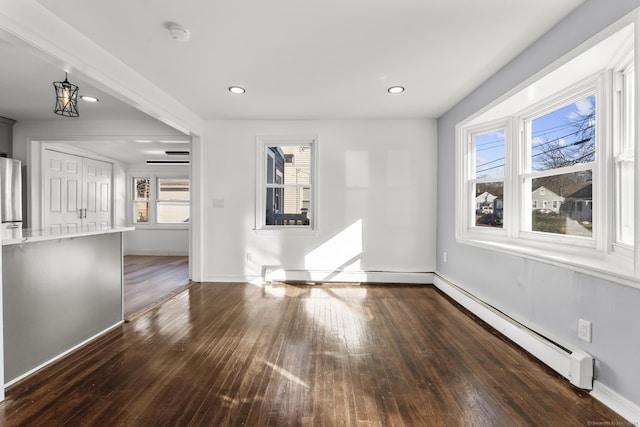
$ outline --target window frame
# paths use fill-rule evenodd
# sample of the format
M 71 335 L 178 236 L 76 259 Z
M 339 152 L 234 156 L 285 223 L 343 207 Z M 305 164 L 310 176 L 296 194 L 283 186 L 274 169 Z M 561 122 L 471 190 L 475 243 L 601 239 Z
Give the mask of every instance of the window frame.
M 636 247 L 619 244 L 617 231 L 620 212 L 619 195 L 615 192 L 620 188 L 616 175 L 616 146 L 618 136 L 615 131 L 619 118 L 612 114 L 615 94 L 615 73 L 626 67 L 633 68 L 638 58 L 634 56 L 634 47 L 627 46 L 629 54 L 624 61 L 613 61 L 594 73 L 567 87 L 559 89 L 559 79 L 547 78 L 549 74 L 541 75 L 514 89 L 509 97 L 505 96 L 456 126 L 456 242 L 499 251 L 560 266 L 627 285 L 640 288 L 640 248 L 638 244 L 638 214 L 634 214 L 635 236 Z M 577 99 L 590 89 L 596 96 L 596 161 L 587 165 L 592 172 L 593 235 L 589 238 L 524 230 L 527 203 L 530 209 L 533 202 L 530 192 L 525 191 L 524 179 L 535 177 L 536 173 L 525 169 L 527 162 L 523 118 L 540 113 L 545 107 L 551 109 L 554 102 L 561 103 L 572 97 Z M 492 229 L 472 227 L 468 208 L 473 196 L 472 188 L 469 184 L 469 134 L 480 129 L 499 122 L 509 122 L 512 131 L 505 133 L 505 163 L 504 208 L 504 233 Z M 635 200 L 632 205 L 638 206 L 640 198 L 636 181 L 639 176 L 637 134 L 640 123 L 634 116 L 634 124 L 625 123 L 626 131 L 635 130 L 631 143 L 633 148 L 624 153 L 625 159 L 634 159 L 633 176 Z M 542 81 L 552 83 L 545 99 L 526 106 L 521 93 Z M 625 101 L 634 107 L 638 105 L 638 75 L 633 75 L 634 92 L 624 94 Z M 550 175 L 562 174 L 585 166 L 568 166 L 565 170 L 555 169 Z M 496 112 L 504 114 L 496 119 Z M 623 53 L 618 58 L 626 58 Z
M 188 229 L 190 226 L 190 222 L 174 223 L 164 223 L 158 222 L 158 204 L 179 204 L 189 206 L 189 216 L 191 220 L 191 195 L 188 201 L 163 201 L 159 199 L 159 180 L 164 179 L 186 179 L 189 183 L 189 190 L 191 193 L 191 180 L 188 174 L 180 173 L 155 173 L 135 172 L 129 174 L 128 185 L 129 191 L 133 191 L 132 197 L 129 198 L 130 205 L 129 210 L 131 217 L 131 222 L 136 228 L 147 229 Z M 135 183 L 137 179 L 150 179 L 149 200 L 139 200 L 149 203 L 149 221 L 145 223 L 138 223 L 135 218 L 136 206 L 136 198 Z
M 137 226 L 144 226 L 152 224 L 152 214 L 153 209 L 151 209 L 152 189 L 151 178 L 142 174 L 137 175 L 132 175 L 130 181 L 132 194 L 133 198 L 130 198 L 132 204 L 131 209 L 132 219 L 132 223 Z M 147 198 L 142 199 L 137 197 L 138 193 L 137 188 L 137 180 L 149 180 L 149 193 Z M 137 210 L 137 203 L 146 203 L 147 205 L 148 217 L 146 222 L 138 222 L 136 214 Z
M 317 173 L 318 155 L 318 135 L 292 135 L 290 136 L 256 136 L 256 189 L 254 231 L 258 233 L 291 233 L 296 234 L 317 233 L 318 227 L 318 205 L 317 201 L 318 187 Z M 268 166 L 268 152 L 267 147 L 280 146 L 299 146 L 308 144 L 310 148 L 310 172 L 309 183 L 310 193 L 309 225 L 266 225 L 266 196 L 267 188 L 284 188 L 291 187 L 297 186 L 283 184 L 267 183 L 266 171 Z M 276 177 L 274 172 L 274 182 Z
M 477 178 L 475 175 L 476 163 L 475 136 L 500 130 L 504 131 L 505 144 L 504 145 L 505 159 L 511 154 L 511 148 L 507 142 L 508 136 L 511 132 L 511 124 L 510 120 L 500 119 L 465 129 L 461 143 L 464 147 L 464 155 L 466 159 L 461 167 L 464 171 L 464 179 L 466 187 L 470 197 L 459 197 L 459 201 L 464 213 L 462 219 L 458 221 L 464 231 L 459 231 L 459 234 L 465 233 L 471 235 L 476 233 L 499 236 L 504 238 L 508 236 L 506 231 L 510 218 L 510 214 L 505 209 L 503 215 L 503 227 L 480 227 L 475 224 L 475 213 L 476 209 L 475 198 L 475 188 L 477 184 L 496 182 L 503 182 L 503 199 L 511 198 L 510 190 L 510 186 L 507 182 L 506 178 L 510 172 L 509 165 L 505 163 L 504 175 L 501 177 L 485 177 Z M 507 206 L 505 202 L 503 206 Z
M 609 216 L 603 203 L 605 199 L 602 177 L 606 177 L 605 167 L 609 157 L 606 149 L 612 142 L 606 131 L 609 127 L 609 122 L 604 105 L 610 96 L 607 86 L 607 71 L 603 70 L 521 111 L 511 116 L 517 133 L 512 134 L 512 141 L 518 152 L 517 158 L 510 159 L 515 166 L 513 181 L 519 183 L 515 190 L 519 192 L 519 210 L 517 230 L 513 230 L 513 238 L 555 245 L 566 245 L 597 249 L 602 251 L 606 245 L 604 230 L 604 222 Z M 595 161 L 591 162 L 539 171 L 533 170 L 530 163 L 531 154 L 530 149 L 532 143 L 529 139 L 528 127 L 533 120 L 592 95 L 596 97 L 596 137 Z M 599 208 L 593 212 L 593 226 L 592 237 L 586 237 L 539 232 L 531 230 L 531 193 L 534 189 L 528 188 L 524 181 L 533 181 L 533 179 L 585 171 L 591 169 L 593 185 L 592 199 Z M 542 189 L 540 195 L 545 195 L 546 191 Z

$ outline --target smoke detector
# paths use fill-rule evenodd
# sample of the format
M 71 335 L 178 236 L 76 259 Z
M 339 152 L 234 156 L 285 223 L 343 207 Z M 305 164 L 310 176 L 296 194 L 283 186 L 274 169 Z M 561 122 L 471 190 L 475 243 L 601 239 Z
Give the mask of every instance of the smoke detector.
M 178 24 L 174 24 L 169 27 L 169 34 L 173 40 L 181 42 L 185 42 L 189 41 L 190 36 L 189 31 L 182 26 Z

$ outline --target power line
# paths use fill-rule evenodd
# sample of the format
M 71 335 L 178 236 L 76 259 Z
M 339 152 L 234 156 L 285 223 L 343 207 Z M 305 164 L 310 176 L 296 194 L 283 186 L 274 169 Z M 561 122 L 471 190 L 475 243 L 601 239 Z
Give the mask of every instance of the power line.
M 551 153 L 556 151 L 565 149 L 569 147 L 583 144 L 592 140 L 592 138 L 586 138 L 561 147 L 556 147 L 546 151 L 532 155 L 531 158 L 537 157 L 543 155 Z M 593 150 L 587 153 L 576 159 L 573 159 L 574 164 L 592 155 L 593 155 Z M 502 164 L 488 168 L 476 171 L 476 174 L 499 168 L 504 166 L 504 162 Z M 504 157 L 498 159 L 478 165 L 476 165 L 476 169 L 481 166 L 487 165 L 491 163 L 495 163 L 497 161 L 504 160 Z

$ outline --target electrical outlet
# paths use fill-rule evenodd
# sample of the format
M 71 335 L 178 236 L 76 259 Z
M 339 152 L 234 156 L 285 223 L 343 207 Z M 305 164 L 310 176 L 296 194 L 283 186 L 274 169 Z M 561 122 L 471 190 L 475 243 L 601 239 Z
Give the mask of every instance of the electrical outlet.
M 443 262 L 446 263 L 448 262 L 448 254 L 445 250 L 443 253 Z
M 592 323 L 588 321 L 583 319 L 579 319 L 578 324 L 578 337 L 583 340 L 587 342 L 592 342 Z
M 252 262 L 253 260 L 253 254 L 251 253 L 246 253 L 246 261 L 248 262 Z

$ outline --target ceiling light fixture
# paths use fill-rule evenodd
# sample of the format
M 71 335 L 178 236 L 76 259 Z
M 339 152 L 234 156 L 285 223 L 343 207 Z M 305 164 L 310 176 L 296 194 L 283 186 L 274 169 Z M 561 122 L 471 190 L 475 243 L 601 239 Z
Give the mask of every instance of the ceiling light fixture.
M 148 160 L 147 159 L 146 164 L 151 165 L 180 165 L 189 164 L 189 160 Z
M 175 144 L 187 144 L 191 142 L 188 140 L 167 140 L 164 139 L 156 141 L 160 143 Z
M 99 100 L 98 98 L 88 95 L 81 95 L 80 98 L 85 101 L 90 102 L 98 102 Z
M 56 92 L 56 104 L 54 109 L 54 113 L 60 115 L 68 117 L 78 117 L 79 113 L 77 107 L 78 86 L 71 84 L 68 80 L 66 72 L 64 82 L 53 82 L 54 88 Z
M 404 92 L 405 88 L 401 86 L 392 86 L 387 89 L 388 92 L 392 94 L 396 94 Z
M 243 94 L 245 93 L 245 89 L 241 87 L 237 86 L 232 86 L 227 89 L 232 93 L 237 94 Z

